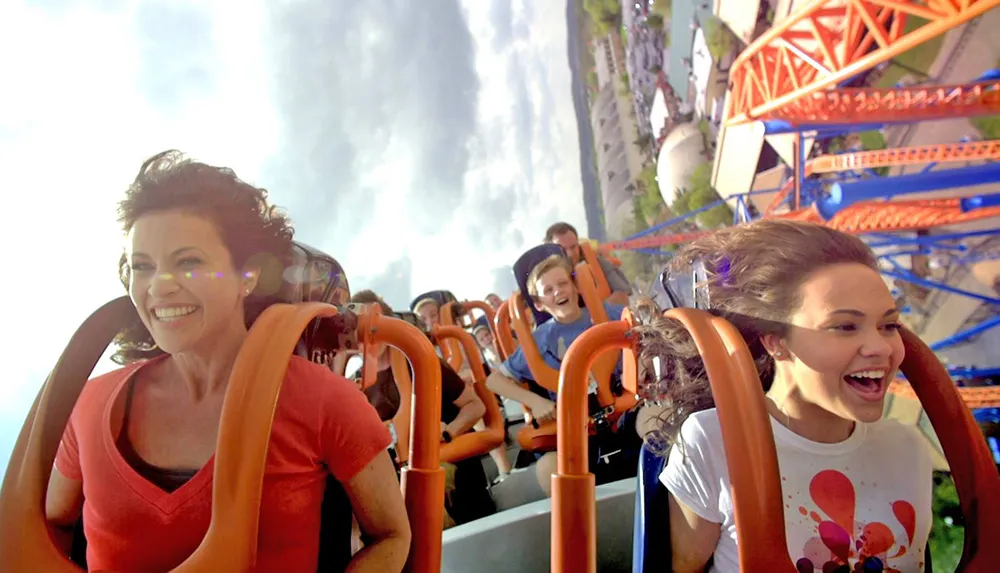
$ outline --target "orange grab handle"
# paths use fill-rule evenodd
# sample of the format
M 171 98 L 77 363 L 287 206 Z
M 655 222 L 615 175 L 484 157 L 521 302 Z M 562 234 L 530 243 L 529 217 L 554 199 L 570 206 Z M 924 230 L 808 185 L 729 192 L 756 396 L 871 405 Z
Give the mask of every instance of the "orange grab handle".
M 723 342 L 708 313 L 691 309 L 673 309 L 666 315 L 680 320 L 691 333 L 704 361 L 717 403 L 734 492 L 737 526 L 742 546 L 755 548 L 741 554 L 741 571 L 794 573 L 785 545 L 783 516 L 778 479 L 777 460 L 763 399 L 763 391 L 756 373 L 732 364 L 730 354 L 747 354 L 735 362 L 749 360 L 749 353 L 735 329 L 724 337 L 731 348 Z M 579 337 L 569 349 L 560 375 L 558 473 L 553 476 L 552 571 L 596 572 L 596 517 L 594 513 L 594 478 L 587 470 L 585 375 L 589 366 L 599 354 L 613 348 L 632 350 L 627 321 L 618 321 L 594 326 Z M 776 523 L 770 528 L 761 526 L 761 520 L 769 518 Z M 739 494 L 753 491 L 755 495 Z
M 981 431 L 951 378 L 936 356 L 920 338 L 904 327 L 901 332 L 905 348 L 905 355 L 901 367 L 932 423 L 952 472 L 966 526 L 963 556 L 956 571 L 971 573 L 995 571 L 1000 560 L 1000 545 L 996 542 L 1000 537 L 1000 477 Z
M 34 571 L 65 573 L 82 571 L 56 549 L 49 536 L 44 511 L 46 490 L 57 449 L 75 403 L 94 367 L 113 338 L 125 324 L 138 319 L 131 301 L 126 297 L 120 297 L 101 307 L 86 319 L 74 334 L 34 401 L 13 449 L 0 492 L 0 572 L 5 573 L 19 573 Z
M 317 302 L 299 306 L 275 305 L 261 315 L 238 354 L 224 402 L 217 445 L 212 515 L 208 531 L 196 551 L 173 571 L 180 572 L 213 571 L 246 571 L 255 562 L 260 497 L 272 417 L 288 361 L 305 326 L 316 316 L 332 316 L 337 309 Z M 57 572 L 80 571 L 52 545 L 45 528 L 44 497 L 55 453 L 72 409 L 87 378 L 113 336 L 135 310 L 124 296 L 99 309 L 79 328 L 41 391 L 21 433 L 0 497 L 0 560 L 4 571 L 43 570 Z M 18 525 L 8 531 L 8 523 Z
M 581 573 L 596 573 L 596 523 L 595 478 L 588 468 L 588 430 L 589 418 L 587 410 L 588 376 L 592 364 L 599 355 L 614 348 L 626 348 L 630 343 L 627 323 L 620 321 L 596 324 L 588 329 L 571 344 L 561 365 L 557 398 L 557 472 L 552 476 L 551 517 L 551 572 L 556 573 L 571 571 Z
M 465 301 L 461 303 L 467 310 L 477 309 L 483 312 L 485 316 L 494 339 L 497 339 L 498 335 L 497 329 L 495 323 L 495 312 L 491 305 L 490 305 L 484 301 Z
M 513 336 L 511 328 L 511 301 L 507 300 L 502 303 L 494 317 L 494 325 L 498 349 L 501 355 L 501 359 L 506 360 L 516 351 L 518 345 Z
M 528 423 L 517 432 L 516 439 L 520 448 L 527 451 L 534 452 L 540 452 L 555 451 L 557 447 L 557 435 L 556 421 L 548 421 L 541 424 L 536 428 Z
M 605 297 L 601 297 L 595 284 L 592 273 L 592 269 L 586 263 L 579 263 L 576 267 L 576 282 L 592 320 L 594 324 L 609 322 L 609 317 L 603 303 Z M 616 352 L 608 352 L 598 356 L 592 367 L 592 371 L 598 383 L 597 392 L 598 401 L 603 407 L 616 403 L 616 398 L 611 390 L 610 383 L 611 376 L 620 354 Z M 615 321 L 621 317 L 613 317 Z
M 703 360 L 718 413 L 733 494 L 735 521 L 740 546 L 754 550 L 740 552 L 740 570 L 753 573 L 764 572 L 793 573 L 797 570 L 791 562 L 787 547 L 777 456 L 761 383 L 748 349 L 739 332 L 727 322 L 704 311 L 684 308 L 668 310 L 665 315 L 681 322 L 691 335 Z
M 529 323 L 529 311 L 519 291 L 512 296 L 511 312 L 512 323 L 517 334 L 519 344 L 531 372 L 538 384 L 544 388 L 553 392 L 558 391 L 558 371 L 546 364 L 543 360 L 533 337 L 532 329 Z
M 470 432 L 454 437 L 450 443 L 440 444 L 440 461 L 452 463 L 476 456 L 485 455 L 502 444 L 505 436 L 505 425 L 495 396 L 486 387 L 486 375 L 479 352 L 471 335 L 458 326 L 437 326 L 432 330 L 435 337 L 454 339 L 461 344 L 469 360 L 474 380 L 474 389 L 484 404 L 486 409 L 483 419 L 486 428 L 482 431 Z
M 464 363 L 463 355 L 461 351 L 461 347 L 457 340 L 447 338 L 443 340 L 435 340 L 441 350 L 445 360 L 451 368 L 457 371 L 461 371 Z M 440 309 L 440 324 L 444 326 L 452 326 L 456 325 L 456 318 L 452 312 L 453 305 L 449 303 L 444 305 Z
M 600 301 L 608 298 L 611 294 L 610 286 L 601 266 L 597 255 L 593 247 L 588 241 L 584 241 L 580 245 L 583 260 L 588 265 L 592 272 L 592 281 L 596 288 Z
M 371 309 L 360 316 L 359 339 L 366 344 L 387 344 L 397 348 L 410 359 L 413 371 L 413 390 L 411 394 L 408 465 L 401 471 L 401 486 L 411 528 L 411 547 L 405 570 L 414 573 L 430 573 L 440 571 L 442 550 L 441 532 L 443 528 L 445 474 L 439 463 L 441 404 L 441 385 L 440 362 L 429 340 L 419 329 L 399 319 L 382 316 L 379 310 Z
M 410 429 L 410 424 L 412 404 L 413 385 L 410 373 L 408 360 L 403 354 L 393 347 L 390 351 L 391 370 L 393 378 L 397 386 L 400 397 L 400 404 L 392 421 L 396 434 L 397 439 L 396 458 L 401 465 L 407 463 L 409 459 Z

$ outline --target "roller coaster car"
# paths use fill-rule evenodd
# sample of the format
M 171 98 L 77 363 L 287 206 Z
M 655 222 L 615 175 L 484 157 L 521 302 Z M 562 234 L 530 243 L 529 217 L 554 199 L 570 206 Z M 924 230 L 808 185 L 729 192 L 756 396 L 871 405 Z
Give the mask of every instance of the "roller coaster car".
M 741 555 L 741 571 L 795 571 L 794 566 L 784 557 L 784 528 L 775 524 L 783 521 L 780 485 L 777 481 L 776 453 L 762 401 L 762 389 L 753 364 L 738 332 L 721 318 L 686 316 L 684 322 L 692 333 L 709 323 L 718 334 L 716 340 L 725 345 L 727 354 L 735 357 L 735 367 L 749 383 L 718 402 L 730 402 L 729 409 L 719 405 L 724 437 L 732 441 L 725 443 L 735 495 L 766 497 L 766 502 L 753 506 L 753 527 L 746 521 L 737 525 L 740 547 L 755 547 L 754 556 Z M 971 519 L 966 535 L 965 550 L 959 571 L 976 572 L 994 569 L 1000 556 L 997 546 L 984 540 L 1000 538 L 1000 477 L 990 471 L 990 455 L 978 438 L 972 415 L 964 405 L 951 380 L 930 349 L 912 333 L 903 331 L 906 356 L 901 368 L 925 402 L 952 468 L 964 515 Z M 667 459 L 644 444 L 640 454 L 639 477 L 635 500 L 633 544 L 633 573 L 646 573 L 670 570 L 672 566 L 669 515 L 669 493 L 658 479 Z M 654 299 L 660 312 L 673 313 L 677 310 L 707 309 L 707 293 L 698 285 L 704 280 L 704 267 L 697 265 L 692 273 L 679 275 L 664 270 L 654 288 Z M 631 391 L 639 392 L 634 348 L 625 352 L 623 379 Z M 730 409 L 738 404 L 731 400 L 740 393 L 757 400 L 741 399 L 743 420 L 739 420 Z M 734 461 L 731 451 L 749 449 L 759 453 Z M 696 333 L 696 341 L 703 357 L 712 352 L 710 341 L 699 341 Z M 780 531 L 780 539 L 767 539 L 775 545 L 775 551 L 763 551 L 762 536 L 778 537 Z M 925 549 L 925 572 L 933 571 L 929 542 Z M 747 415 L 745 404 L 760 401 L 752 415 Z M 716 398 L 723 389 L 716 378 L 711 385 Z M 763 469 L 771 469 L 769 478 L 764 477 Z M 715 353 L 723 363 L 726 355 Z M 633 320 L 630 314 L 626 318 L 630 327 Z M 580 544 L 566 540 L 567 546 Z
M 527 363 L 537 384 L 550 392 L 558 392 L 559 371 L 546 364 L 542 358 L 534 339 L 527 313 L 529 307 L 533 315 L 535 324 L 539 325 L 551 319 L 550 314 L 525 301 L 532 301 L 527 281 L 532 269 L 546 259 L 554 255 L 565 256 L 565 252 L 558 244 L 544 244 L 528 250 L 515 262 L 513 269 L 519 289 L 508 302 L 510 306 L 511 319 Z M 590 428 L 592 432 L 614 428 L 617 418 L 637 404 L 634 395 L 628 394 L 616 395 L 611 389 L 611 378 L 619 356 L 617 352 L 609 352 L 598 357 L 591 368 L 598 385 L 597 398 L 603 409 L 591 417 Z M 580 293 L 581 305 L 587 309 L 595 325 L 609 320 L 588 263 L 582 262 L 577 264 L 573 279 Z M 519 446 L 528 451 L 550 451 L 556 447 L 555 422 L 538 425 L 533 422 L 531 426 L 521 430 L 518 435 Z
M 394 325 L 379 321 L 378 312 L 360 321 L 370 326 L 359 328 L 359 316 L 348 310 L 314 303 L 345 302 L 349 295 L 346 277 L 335 259 L 313 248 L 296 243 L 291 265 L 285 269 L 274 303 L 299 303 L 297 307 L 276 304 L 259 315 L 235 364 L 220 425 L 214 482 L 212 520 L 204 540 L 195 553 L 174 571 L 235 571 L 248 569 L 255 553 L 260 493 L 273 412 L 287 363 L 280 358 L 294 352 L 308 359 L 356 346 L 362 328 L 375 339 L 368 346 L 388 341 L 404 349 L 414 360 L 413 367 L 429 389 L 440 385 L 436 358 L 429 343 Z M 80 519 L 69 562 L 56 550 L 48 536 L 43 508 L 46 487 L 62 432 L 86 380 L 116 333 L 139 318 L 128 297 L 120 297 L 96 311 L 76 332 L 35 401 L 17 441 L 0 493 L 0 573 L 19 573 L 30 570 L 58 572 L 80 571 L 75 566 L 86 567 L 86 544 Z M 440 564 L 440 537 L 417 532 L 441 528 L 438 506 L 443 507 L 443 471 L 437 466 L 437 441 L 429 441 L 426 428 L 413 452 L 420 451 L 420 462 L 413 465 L 409 478 L 414 495 L 408 495 L 404 473 L 403 487 L 414 535 L 410 561 L 412 570 L 432 571 Z M 318 572 L 343 571 L 351 559 L 352 508 L 342 484 L 328 476 L 322 507 Z M 433 409 L 424 407 L 420 426 L 437 430 Z M 250 399 L 229 401 L 232 393 L 254 396 Z M 297 342 L 288 335 L 303 331 Z

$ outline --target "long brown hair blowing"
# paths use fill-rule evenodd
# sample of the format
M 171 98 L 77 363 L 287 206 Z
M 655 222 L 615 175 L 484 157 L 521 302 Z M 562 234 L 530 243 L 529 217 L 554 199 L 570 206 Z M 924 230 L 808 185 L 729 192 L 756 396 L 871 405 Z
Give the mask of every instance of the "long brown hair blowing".
M 877 261 L 872 251 L 857 237 L 818 224 L 781 220 L 761 220 L 748 224 L 719 230 L 679 249 L 670 265 L 671 272 L 688 273 L 696 260 L 703 263 L 707 273 L 706 287 L 711 312 L 728 320 L 740 331 L 752 354 L 765 390 L 769 389 L 774 377 L 774 362 L 763 346 L 761 337 L 767 334 L 786 335 L 790 317 L 800 305 L 800 286 L 813 273 L 827 266 L 842 263 L 858 263 L 877 270 Z M 710 387 L 693 340 L 680 323 L 651 310 L 649 300 L 632 305 L 639 319 L 633 333 L 640 346 L 639 360 L 643 374 L 640 387 L 646 399 L 665 405 L 658 426 L 645 437 L 654 450 L 665 451 L 675 440 L 681 425 L 690 413 L 714 407 Z M 659 357 L 659 378 L 653 374 L 653 361 Z

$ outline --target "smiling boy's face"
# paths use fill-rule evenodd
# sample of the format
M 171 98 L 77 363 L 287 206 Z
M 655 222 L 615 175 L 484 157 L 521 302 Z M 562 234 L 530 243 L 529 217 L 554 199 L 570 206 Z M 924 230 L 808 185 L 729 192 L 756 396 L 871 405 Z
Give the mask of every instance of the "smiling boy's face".
M 536 309 L 549 313 L 557 322 L 568 323 L 576 321 L 581 315 L 581 311 L 578 300 L 579 295 L 576 286 L 569 273 L 562 267 L 554 267 L 537 278 L 535 285 L 538 295 L 535 304 Z

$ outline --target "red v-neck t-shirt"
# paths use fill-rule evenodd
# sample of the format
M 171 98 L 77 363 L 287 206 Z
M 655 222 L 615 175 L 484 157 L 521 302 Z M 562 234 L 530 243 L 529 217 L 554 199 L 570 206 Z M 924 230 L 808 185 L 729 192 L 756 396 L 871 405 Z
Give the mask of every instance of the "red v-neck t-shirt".
M 344 484 L 390 445 L 391 436 L 366 398 L 353 383 L 326 368 L 299 357 L 292 357 L 279 395 L 267 457 L 261 505 L 256 571 L 315 572 L 317 566 L 321 505 L 328 473 Z M 170 494 L 141 477 L 119 453 L 112 427 L 112 408 L 131 376 L 150 361 L 129 366 L 90 380 L 85 386 L 71 416 L 56 457 L 56 468 L 67 478 L 83 481 L 85 534 L 88 541 L 87 557 L 90 570 L 139 571 L 168 571 L 182 563 L 200 545 L 210 522 L 214 456 L 185 484 Z

